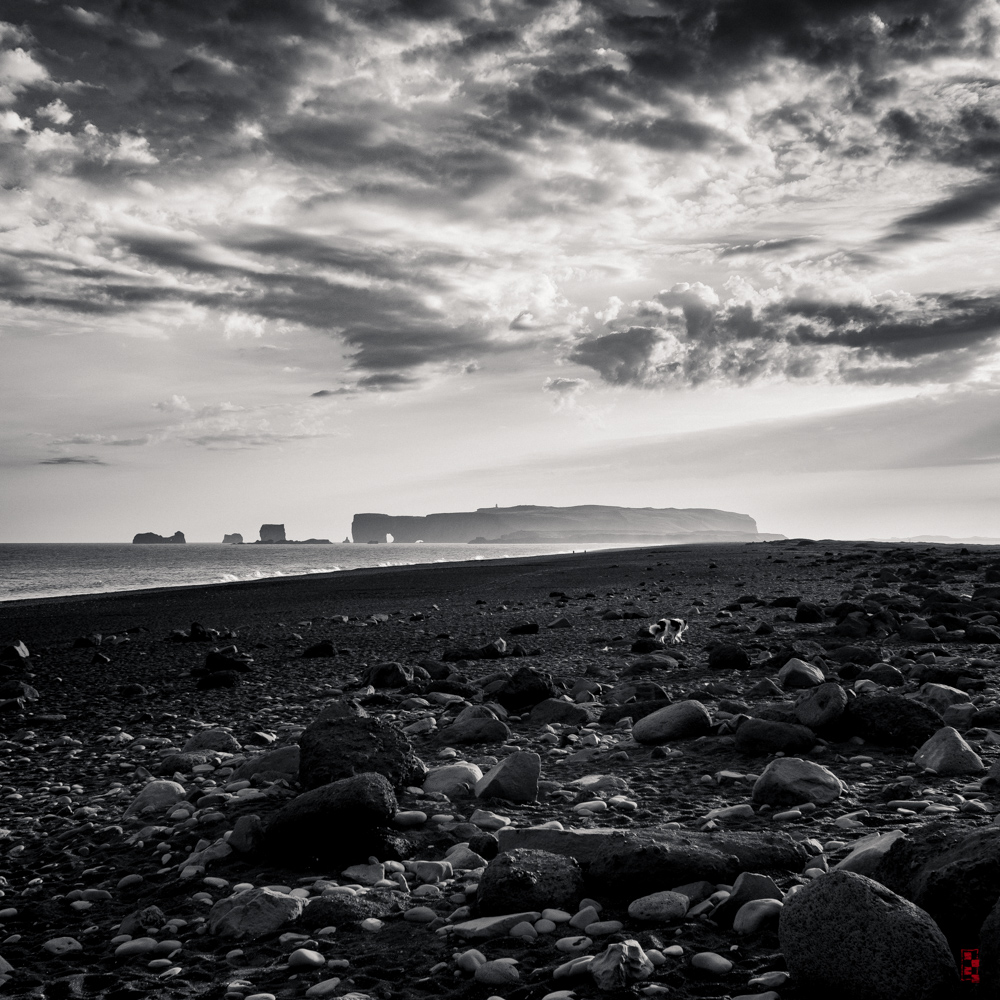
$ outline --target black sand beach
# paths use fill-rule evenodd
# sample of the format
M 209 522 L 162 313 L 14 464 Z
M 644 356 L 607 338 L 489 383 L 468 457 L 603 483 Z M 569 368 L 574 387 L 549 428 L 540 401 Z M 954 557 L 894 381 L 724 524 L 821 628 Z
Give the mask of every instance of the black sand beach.
M 618 995 L 588 972 L 553 978 L 570 956 L 555 944 L 579 928 L 470 941 L 450 929 L 477 914 L 478 868 L 457 868 L 441 883 L 422 883 L 411 861 L 439 861 L 458 843 L 489 861 L 509 836 L 475 813 L 499 814 L 515 830 L 557 820 L 566 829 L 616 829 L 671 845 L 679 835 L 721 844 L 742 863 L 673 880 L 651 860 L 623 860 L 618 887 L 582 858 L 582 896 L 601 904 L 600 924 L 584 954 L 600 955 L 616 942 L 635 941 L 659 963 L 617 985 L 621 996 L 659 985 L 675 998 L 767 995 L 794 998 L 818 995 L 801 962 L 784 954 L 776 917 L 744 935 L 732 930 L 733 915 L 687 898 L 693 913 L 644 922 L 627 913 L 636 896 L 698 882 L 721 894 L 746 870 L 768 878 L 786 903 L 871 833 L 903 832 L 894 867 L 862 866 L 900 895 L 915 899 L 941 924 L 956 962 L 963 948 L 995 948 L 978 930 L 1000 895 L 1000 849 L 991 784 L 979 785 L 997 756 L 1000 591 L 987 580 L 1000 549 L 793 540 L 730 546 L 681 546 L 373 570 L 225 585 L 7 603 L 0 607 L 1 643 L 25 643 L 28 659 L 8 650 L 0 748 L 4 892 L 0 937 L 7 995 L 48 997 L 249 996 L 420 996 L 537 998 L 568 988 L 578 997 Z M 267 839 L 273 817 L 316 780 L 296 771 L 233 777 L 260 752 L 295 744 L 331 703 L 356 720 L 352 703 L 405 736 L 426 769 L 466 760 L 484 772 L 513 754 L 541 756 L 536 795 L 524 801 L 421 791 L 410 780 L 394 783 L 399 811 L 426 816 L 388 822 L 378 850 L 316 856 Z M 935 714 L 926 734 L 953 726 L 983 763 L 962 774 L 937 774 L 912 761 L 920 741 L 853 713 L 858 701 L 909 694 Z M 973 833 L 987 837 L 990 862 L 962 902 L 965 920 L 899 872 Z M 758 775 L 783 755 L 828 767 L 844 785 L 836 798 L 799 811 L 761 802 L 754 790 Z M 239 885 L 301 890 L 305 911 L 260 934 L 228 937 L 213 916 Z M 703 727 L 665 739 L 633 739 L 626 721 L 683 701 L 705 707 Z M 339 919 L 316 923 L 317 901 L 359 881 L 341 872 L 372 857 L 384 863 L 385 884 L 361 889 Z M 444 732 L 463 708 L 494 704 L 506 735 L 462 744 Z M 808 730 L 795 708 L 820 683 L 841 688 L 852 707 Z M 687 620 L 686 641 L 643 658 L 640 632 L 666 615 Z M 178 782 L 177 798 L 143 816 L 123 814 L 153 779 Z M 516 958 L 517 979 L 495 981 L 453 958 L 471 948 L 489 960 Z M 509 677 L 525 667 L 541 677 L 539 697 L 511 698 Z M 325 819 L 330 843 L 350 843 L 351 815 L 338 806 Z M 778 673 L 794 657 L 816 668 L 812 682 Z M 738 734 L 754 718 L 773 725 L 752 741 Z M 757 845 L 741 854 L 724 837 L 736 831 Z M 381 913 L 379 930 L 362 929 L 364 913 Z M 705 952 L 721 958 L 704 969 L 691 959 Z M 373 745 L 369 767 L 378 772 L 382 751 Z

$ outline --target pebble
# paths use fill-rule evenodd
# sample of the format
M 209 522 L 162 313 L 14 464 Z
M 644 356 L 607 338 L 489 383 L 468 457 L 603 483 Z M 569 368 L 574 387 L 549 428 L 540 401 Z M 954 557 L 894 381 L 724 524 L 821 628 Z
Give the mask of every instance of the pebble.
M 50 939 L 44 942 L 42 947 L 51 954 L 59 956 L 84 950 L 82 944 L 72 937 L 64 936 Z
M 733 963 L 721 956 L 713 952 L 701 952 L 692 956 L 691 961 L 692 967 L 707 972 L 718 975 L 723 975 L 729 972 L 733 967 Z
M 292 952 L 288 958 L 288 967 L 294 969 L 312 969 L 324 967 L 326 964 L 326 959 L 322 954 L 314 950 L 303 948 L 299 948 Z
M 483 962 L 475 970 L 474 977 L 477 982 L 487 985 L 503 986 L 515 983 L 520 980 L 520 974 L 513 961 L 501 959 Z
M 567 937 L 558 939 L 555 943 L 555 947 L 561 952 L 572 955 L 578 955 L 589 949 L 593 945 L 593 941 L 587 936 L 577 936 L 573 937 Z
M 320 982 L 308 988 L 305 993 L 305 997 L 317 997 L 322 998 L 335 996 L 337 990 L 341 982 L 340 978 L 335 977 Z

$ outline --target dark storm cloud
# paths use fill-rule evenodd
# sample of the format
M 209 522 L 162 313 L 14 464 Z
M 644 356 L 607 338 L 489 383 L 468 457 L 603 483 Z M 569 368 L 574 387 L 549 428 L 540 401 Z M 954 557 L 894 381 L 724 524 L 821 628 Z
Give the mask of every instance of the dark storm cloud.
M 568 359 L 596 370 L 607 384 L 637 387 L 692 386 L 711 381 L 745 384 L 764 377 L 811 378 L 821 375 L 847 382 L 918 384 L 951 382 L 966 377 L 996 349 L 1000 332 L 1000 296 L 926 295 L 912 301 L 868 304 L 836 303 L 794 298 L 756 308 L 748 304 L 715 306 L 685 291 L 663 293 L 653 302 L 635 304 L 631 316 L 618 321 L 626 328 L 577 342 Z M 646 319 L 647 325 L 629 325 L 629 319 Z M 647 321 L 659 311 L 661 315 L 655 326 Z
M 991 178 L 957 189 L 950 195 L 918 211 L 903 217 L 896 222 L 896 237 L 905 238 L 948 227 L 976 221 L 990 215 L 1000 204 L 1000 178 Z
M 105 465 L 108 464 L 94 457 L 86 457 L 67 456 L 63 457 L 42 460 L 37 464 L 46 465 L 69 466 L 76 465 Z
M 8 253 L 6 271 L 0 271 L 0 298 L 19 306 L 46 307 L 93 315 L 120 315 L 152 305 L 176 303 L 299 323 L 338 337 L 346 346 L 352 367 L 377 374 L 398 389 L 408 384 L 400 373 L 427 365 L 464 363 L 475 353 L 504 349 L 490 342 L 486 325 L 456 321 L 445 312 L 426 305 L 425 295 L 442 287 L 435 268 L 462 260 L 459 254 L 431 251 L 390 252 L 339 247 L 336 243 L 259 226 L 212 243 L 194 236 L 158 232 L 120 235 L 116 243 L 136 260 L 194 280 L 184 283 L 141 274 L 109 274 L 91 282 L 81 275 L 69 288 L 62 280 L 72 259 L 53 261 L 44 256 Z M 372 287 L 316 275 L 307 267 L 288 266 L 290 262 L 329 267 L 381 279 Z

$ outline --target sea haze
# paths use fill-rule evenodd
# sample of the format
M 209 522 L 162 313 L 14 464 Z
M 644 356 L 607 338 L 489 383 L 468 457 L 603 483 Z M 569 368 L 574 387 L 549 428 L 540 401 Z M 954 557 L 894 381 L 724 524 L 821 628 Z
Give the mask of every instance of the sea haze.
M 214 543 L 190 543 L 183 545 L 136 545 L 129 543 L 0 543 L 0 601 L 222 583 L 400 565 L 516 557 L 574 551 L 570 546 L 553 544 L 481 544 L 443 543 L 433 544 L 225 545 Z M 611 547 L 606 545 L 588 545 L 588 550 Z

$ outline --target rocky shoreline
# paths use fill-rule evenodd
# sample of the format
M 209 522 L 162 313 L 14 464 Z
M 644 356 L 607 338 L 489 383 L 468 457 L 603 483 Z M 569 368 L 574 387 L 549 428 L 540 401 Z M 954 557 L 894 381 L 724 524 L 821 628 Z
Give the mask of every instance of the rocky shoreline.
M 523 1000 L 626 996 L 740 998 L 996 996 L 1000 987 L 1000 827 L 994 822 L 1000 765 L 1000 548 L 795 540 L 741 545 L 676 546 L 348 573 L 2 605 L 0 974 L 5 995 L 30 997 L 389 998 L 442 997 Z M 663 646 L 647 629 L 664 615 L 686 619 L 685 643 Z M 969 949 L 978 949 L 982 983 L 959 982 Z

